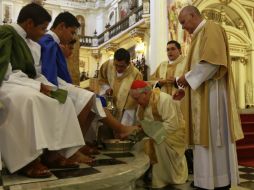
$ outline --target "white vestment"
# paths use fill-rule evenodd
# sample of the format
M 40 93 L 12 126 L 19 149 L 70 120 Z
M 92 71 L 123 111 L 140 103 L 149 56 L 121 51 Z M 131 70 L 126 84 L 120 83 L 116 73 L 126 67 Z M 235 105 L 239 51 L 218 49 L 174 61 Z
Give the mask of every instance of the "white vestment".
M 5 120 L 7 114 L 6 111 L 5 107 L 0 100 L 0 125 L 1 127 L 1 123 Z M 2 166 L 1 153 L 1 148 L 0 150 L 0 172 L 2 170 Z
M 85 89 L 82 89 L 64 81 L 61 78 L 57 77 L 59 87 L 68 91 L 68 95 L 71 99 L 72 100 L 76 110 L 76 112 L 78 115 L 87 104 L 91 98 L 94 98 L 93 103 L 92 111 L 96 113 L 96 116 L 100 117 L 98 118 L 102 118 L 106 117 L 106 115 L 102 106 L 102 105 L 96 97 L 95 93 L 92 92 Z M 60 40 L 58 36 L 52 31 L 48 31 L 47 34 L 51 35 L 55 42 L 59 44 L 60 42 Z
M 98 123 L 97 121 L 101 119 L 102 118 L 106 117 L 106 115 L 99 98 L 96 98 L 96 94 L 92 92 L 85 89 L 80 88 L 72 84 L 66 82 L 62 79 L 58 77 L 57 78 L 59 88 L 64 89 L 68 91 L 68 97 L 70 97 L 74 105 L 76 112 L 77 115 L 81 114 L 80 113 L 90 100 L 93 99 L 92 101 L 93 103 L 92 110 L 96 115 L 96 117 L 89 128 L 85 136 L 85 141 L 89 141 L 91 142 L 95 140 L 96 140 L 97 127 Z M 60 40 L 58 36 L 52 31 L 48 31 L 47 34 L 51 35 L 55 42 L 59 44 Z
M 200 145 L 195 145 L 193 150 L 194 152 L 194 184 L 195 186 L 207 189 L 213 189 L 216 187 L 221 187 L 229 185 L 234 186 L 239 182 L 238 166 L 237 159 L 235 143 L 232 143 L 230 136 L 229 127 L 229 123 L 227 117 L 227 100 L 226 83 L 224 76 L 221 80 L 209 80 L 209 116 L 210 120 L 209 131 L 209 147 L 204 147 Z M 188 82 L 192 90 L 196 90 L 203 82 L 208 80 L 213 77 L 217 70 L 219 66 L 213 65 L 205 62 L 201 64 L 196 64 L 194 68 L 185 75 L 186 79 Z
M 62 155 L 66 157 L 69 157 L 75 153 L 80 147 L 84 145 L 84 141 L 72 100 L 68 97 L 64 104 L 59 103 L 58 101 L 41 93 L 40 90 L 41 81 L 48 85 L 55 86 L 48 82 L 44 76 L 38 75 L 35 80 L 28 78 L 26 74 L 21 71 L 11 71 L 11 65 L 9 64 L 8 71 L 0 89 L 0 99 L 5 106 L 8 113 L 6 118 L 0 126 L 0 148 L 4 162 L 11 173 L 16 171 L 28 164 L 42 154 L 43 149 L 54 150 L 59 150 Z M 34 42 L 26 38 L 26 33 L 20 26 L 15 24 L 13 27 L 21 37 L 25 40 L 32 52 L 37 68 L 39 64 L 37 55 L 40 55 L 40 46 Z

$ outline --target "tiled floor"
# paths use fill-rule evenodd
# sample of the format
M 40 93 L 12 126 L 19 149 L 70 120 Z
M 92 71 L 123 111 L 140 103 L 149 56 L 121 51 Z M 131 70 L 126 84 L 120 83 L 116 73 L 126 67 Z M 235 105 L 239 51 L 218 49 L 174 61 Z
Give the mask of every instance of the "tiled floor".
M 100 166 L 110 165 L 119 164 L 124 164 L 125 162 L 118 160 L 115 159 L 111 157 L 101 154 L 102 155 L 98 155 L 95 163 L 93 163 L 93 167 L 85 164 L 80 165 L 80 168 L 76 169 L 52 169 L 51 172 L 53 173 L 52 177 L 43 179 L 34 179 L 25 177 L 17 174 L 9 175 L 7 171 L 5 170 L 2 171 L 2 179 L 0 183 L 2 186 L 8 187 L 15 184 L 21 184 L 38 182 L 56 180 L 82 176 L 95 174 L 101 172 L 95 169 L 95 167 Z
M 124 164 L 123 160 L 118 160 L 118 158 L 129 157 L 134 156 L 130 153 L 122 154 L 117 153 L 110 155 L 111 154 L 97 156 L 96 166 L 81 165 L 81 168 L 77 170 L 57 170 L 51 171 L 54 173 L 53 177 L 47 179 L 45 181 L 54 180 L 69 178 L 78 176 L 91 175 L 95 173 L 99 173 L 100 171 L 96 169 L 97 166 L 101 166 L 119 164 Z M 230 188 L 233 190 L 254 190 L 254 168 L 246 167 L 239 166 L 240 178 L 240 183 L 238 187 Z M 7 189 L 14 184 L 27 183 L 31 183 L 35 182 L 44 181 L 45 179 L 33 179 L 24 177 L 17 175 L 8 175 L 4 170 L 2 180 L 0 180 L 0 190 L 2 190 L 4 184 L 5 188 L 3 189 Z M 193 179 L 193 175 L 189 175 L 188 182 L 182 185 L 170 185 L 162 189 L 164 190 L 195 190 L 189 185 Z M 143 183 L 142 179 L 139 179 L 136 184 L 136 190 L 151 190 L 151 188 Z
M 240 182 L 239 186 L 235 187 L 232 187 L 231 190 L 254 190 L 254 168 L 239 166 Z M 193 175 L 189 175 L 188 182 L 182 185 L 171 185 L 159 190 L 195 190 L 195 188 L 192 188 L 190 185 L 193 180 Z M 151 190 L 153 189 L 149 187 L 144 185 L 144 183 L 140 180 L 138 181 L 137 182 L 137 186 L 136 190 Z
M 245 188 L 247 189 L 254 190 L 254 168 L 248 167 L 239 166 L 240 180 L 240 186 Z
M 92 165 L 81 164 L 79 169 L 52 169 L 51 172 L 53 173 L 52 177 L 44 179 L 38 179 L 28 178 L 24 176 L 22 176 L 18 174 L 14 174 L 10 175 L 6 169 L 3 169 L 2 173 L 0 180 L 0 190 L 5 189 L 11 190 L 12 188 L 16 189 L 16 186 L 31 184 L 41 183 L 45 182 L 62 183 L 68 183 L 67 181 L 72 178 L 85 176 L 91 176 L 94 174 L 103 174 L 104 169 L 102 168 L 108 168 L 107 170 L 111 168 L 113 168 L 109 166 L 116 165 L 118 166 L 116 167 L 123 167 L 123 165 L 127 165 L 127 163 L 135 159 L 134 154 L 133 154 L 129 152 L 106 152 L 108 153 L 97 155 L 95 157 L 95 161 Z

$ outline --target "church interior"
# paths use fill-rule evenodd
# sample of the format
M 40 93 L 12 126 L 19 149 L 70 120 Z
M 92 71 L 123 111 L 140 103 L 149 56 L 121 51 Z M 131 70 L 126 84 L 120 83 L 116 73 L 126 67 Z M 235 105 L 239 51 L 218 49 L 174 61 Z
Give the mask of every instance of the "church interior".
M 181 44 L 182 55 L 186 57 L 191 43 L 191 36 L 182 27 L 178 20 L 178 16 L 182 8 L 188 5 L 192 5 L 198 8 L 205 19 L 214 21 L 225 29 L 228 40 L 231 63 L 237 106 L 245 138 L 237 142 L 236 146 L 239 168 L 240 183 L 235 187 L 231 187 L 232 190 L 249 190 L 254 189 L 254 42 L 254 0 L 248 0 L 32 0 L 0 0 L 0 25 L 6 25 L 16 22 L 19 12 L 24 5 L 33 2 L 37 3 L 44 7 L 51 16 L 53 21 L 59 13 L 67 11 L 76 17 L 80 25 L 75 36 L 76 42 L 71 56 L 67 59 L 68 69 L 74 84 L 80 88 L 88 89 L 96 93 L 100 93 L 98 76 L 103 63 L 113 60 L 115 51 L 120 48 L 128 50 L 130 54 L 130 61 L 142 74 L 144 80 L 149 81 L 159 64 L 168 60 L 166 48 L 168 40 L 175 40 Z M 135 144 L 131 149 L 120 149 L 116 151 L 100 150 L 101 154 L 93 155 L 95 162 L 88 164 L 81 164 L 79 169 L 52 170 L 53 175 L 49 178 L 36 179 L 22 176 L 17 173 L 10 174 L 3 161 L 0 182 L 0 190 L 58 190 L 63 189 L 116 190 L 136 190 L 153 189 L 142 181 L 149 178 L 148 174 L 150 162 L 148 156 L 142 152 L 142 142 Z M 189 171 L 188 179 L 185 184 L 177 185 L 171 184 L 162 189 L 172 190 L 195 190 L 191 185 L 193 178 L 193 171 Z M 101 141 L 97 135 L 96 140 Z M 52 27 L 50 22 L 48 28 Z

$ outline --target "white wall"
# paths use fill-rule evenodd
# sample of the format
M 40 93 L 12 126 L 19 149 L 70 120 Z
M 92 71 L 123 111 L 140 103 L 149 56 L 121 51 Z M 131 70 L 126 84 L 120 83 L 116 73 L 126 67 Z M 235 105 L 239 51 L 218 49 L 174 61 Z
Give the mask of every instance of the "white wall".
M 4 18 L 4 11 L 5 13 L 4 9 L 5 5 L 11 6 L 10 7 L 10 17 L 12 20 L 12 22 L 16 22 L 17 20 L 18 15 L 20 11 L 24 4 L 23 1 L 7 0 L 1 0 L 0 3 L 0 17 L 1 25 Z

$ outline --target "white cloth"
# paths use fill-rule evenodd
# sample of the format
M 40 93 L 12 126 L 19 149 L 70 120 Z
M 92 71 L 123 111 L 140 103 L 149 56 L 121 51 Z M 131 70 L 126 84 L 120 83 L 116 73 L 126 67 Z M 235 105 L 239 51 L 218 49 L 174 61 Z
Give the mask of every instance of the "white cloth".
M 132 126 L 134 124 L 135 120 L 135 116 L 136 110 L 134 109 L 126 109 L 125 111 L 124 109 L 123 115 L 121 120 L 121 124 L 125 125 L 126 126 Z
M 4 122 L 6 120 L 7 114 L 7 109 L 6 111 L 5 107 L 1 101 L 0 102 L 0 128 L 3 121 Z M 1 148 L 0 150 L 0 172 L 2 169 L 2 163 L 1 152 Z
M 107 116 L 106 115 L 102 106 L 102 104 L 98 104 L 96 100 L 96 96 L 93 92 L 77 87 L 76 86 L 66 82 L 60 78 L 58 77 L 57 76 L 58 83 L 59 88 L 60 88 L 64 89 L 68 91 L 68 95 L 71 99 L 72 100 L 76 110 L 76 113 L 79 114 L 82 110 L 93 97 L 93 105 L 92 110 L 99 118 L 103 118 Z M 60 40 L 59 37 L 51 30 L 46 33 L 52 36 L 56 43 L 60 44 Z
M 209 80 L 209 112 L 210 121 L 209 134 L 210 144 L 209 148 L 204 147 L 199 145 L 194 145 L 194 185 L 202 188 L 209 189 L 213 189 L 216 187 L 220 187 L 229 185 L 233 186 L 237 184 L 239 180 L 238 167 L 236 151 L 235 144 L 231 142 L 229 131 L 229 124 L 227 118 L 227 100 L 226 83 L 225 78 L 218 80 Z M 197 89 L 203 82 L 208 80 L 215 74 L 219 66 L 217 66 L 207 63 L 203 63 L 201 64 L 196 64 L 194 68 L 185 75 L 186 79 L 193 90 Z
M 75 109 L 77 114 L 77 116 L 92 98 L 93 100 L 93 105 L 92 110 L 96 115 L 96 116 L 100 118 L 100 119 L 106 117 L 106 115 L 101 103 L 102 102 L 100 102 L 96 100 L 96 94 L 90 91 L 77 87 L 76 86 L 66 82 L 60 78 L 58 76 L 57 80 L 58 79 L 59 88 L 60 88 L 64 89 L 68 91 L 68 97 L 70 97 L 75 107 Z
M 41 80 L 50 85 L 50 84 L 41 74 L 34 80 L 27 77 L 28 76 L 20 71 L 12 72 L 9 66 L 9 71 L 6 75 L 6 79 L 3 83 L 0 89 L 0 99 L 4 104 L 8 113 L 6 120 L 4 120 L 0 127 L 0 150 L 5 164 L 11 173 L 16 171 L 23 167 L 38 157 L 43 151 L 43 149 L 56 150 L 61 150 L 61 154 L 66 157 L 69 157 L 77 151 L 80 147 L 84 145 L 84 141 L 72 101 L 68 97 L 65 104 L 61 104 L 56 100 L 45 95 L 40 92 Z M 26 34 L 22 28 L 17 25 L 12 25 L 21 37 L 22 36 L 31 49 L 33 56 L 40 51 L 37 44 L 25 38 Z M 34 56 L 37 65 L 39 65 L 38 60 Z

